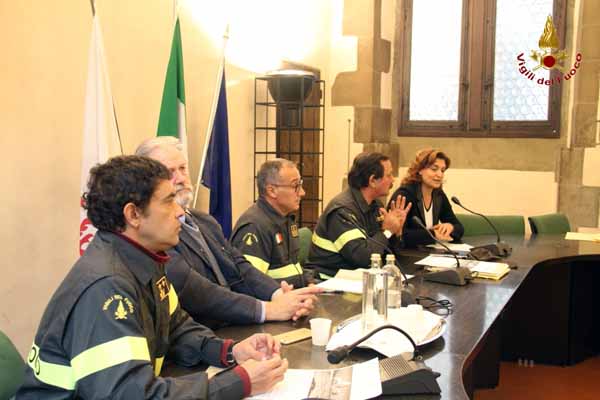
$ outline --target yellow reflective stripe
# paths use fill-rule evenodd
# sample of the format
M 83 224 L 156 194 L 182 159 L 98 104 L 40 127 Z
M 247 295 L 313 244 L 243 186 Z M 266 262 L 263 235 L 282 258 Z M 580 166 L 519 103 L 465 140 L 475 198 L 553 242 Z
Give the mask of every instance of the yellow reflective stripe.
M 68 390 L 74 390 L 78 381 L 92 374 L 125 362 L 135 360 L 150 361 L 147 340 L 143 337 L 126 336 L 95 346 L 81 353 L 72 359 L 70 366 L 46 362 L 39 358 L 39 348 L 34 342 L 28 358 L 28 364 L 32 368 L 37 379 L 49 385 L 56 386 Z
M 350 230 L 343 233 L 334 243 L 335 247 L 340 251 L 347 243 L 353 240 L 362 238 L 366 239 L 366 237 L 362 231 L 356 228 L 351 230 Z
M 74 370 L 74 374 L 75 382 L 87 376 L 122 363 L 134 360 L 150 361 L 150 357 L 146 338 L 142 337 L 126 336 L 93 347 L 81 353 L 71 360 L 71 364 Z
M 39 356 L 40 348 L 34 343 L 27 359 L 29 365 L 32 369 L 37 379 L 47 384 L 59 387 L 68 390 L 74 390 L 75 386 L 75 380 L 73 376 L 73 369 L 68 365 L 64 365 L 45 362 Z
M 317 246 L 325 250 L 335 253 L 339 253 L 340 250 L 349 242 L 356 239 L 367 238 L 362 231 L 356 228 L 345 232 L 341 235 L 338 238 L 335 242 L 332 242 L 319 236 L 314 232 L 312 238 L 312 242 Z
M 334 253 L 338 253 L 338 251 L 335 247 L 334 243 L 317 235 L 315 231 L 312 236 L 312 242 L 317 246 L 323 249 Z
M 172 315 L 175 311 L 178 305 L 178 297 L 173 285 L 170 285 L 170 290 L 168 295 L 169 301 L 169 315 Z
M 267 272 L 269 268 L 269 263 L 265 261 L 258 257 L 250 255 L 244 254 L 244 257 L 256 268 L 263 273 L 267 273 Z
M 154 372 L 155 376 L 159 376 L 161 371 L 164 359 L 164 357 L 157 357 L 155 361 L 155 365 Z
M 268 270 L 268 274 L 271 278 L 276 279 L 281 279 L 302 274 L 302 268 L 299 263 L 294 264 L 290 264 L 274 269 Z

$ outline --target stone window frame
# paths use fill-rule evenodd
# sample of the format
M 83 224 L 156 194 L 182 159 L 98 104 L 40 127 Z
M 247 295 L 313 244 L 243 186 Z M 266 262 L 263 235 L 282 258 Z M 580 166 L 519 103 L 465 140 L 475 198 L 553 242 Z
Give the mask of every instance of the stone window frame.
M 395 99 L 393 104 L 398 136 L 408 137 L 461 137 L 556 138 L 560 137 L 560 123 L 562 84 L 550 86 L 549 101 L 549 117 L 547 121 L 492 121 L 493 99 L 494 48 L 495 38 L 496 0 L 463 0 L 460 79 L 458 121 L 408 121 L 409 114 L 411 51 L 412 0 L 397 1 L 396 18 L 397 23 L 396 32 L 393 82 Z M 553 0 L 553 20 L 558 32 L 561 48 L 565 48 L 566 18 L 566 0 Z M 552 70 L 549 78 L 559 76 L 560 72 Z

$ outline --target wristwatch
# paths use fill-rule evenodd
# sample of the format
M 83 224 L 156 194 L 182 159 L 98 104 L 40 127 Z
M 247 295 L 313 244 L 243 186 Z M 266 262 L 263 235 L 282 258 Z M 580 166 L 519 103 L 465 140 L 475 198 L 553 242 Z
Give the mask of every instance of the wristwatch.
M 390 230 L 386 229 L 383 232 L 384 236 L 388 239 L 390 239 L 391 238 L 393 234 Z
M 233 348 L 235 344 L 235 342 L 229 346 L 229 347 L 226 354 L 226 361 L 228 366 L 231 366 L 235 364 L 236 362 L 236 361 L 233 355 Z

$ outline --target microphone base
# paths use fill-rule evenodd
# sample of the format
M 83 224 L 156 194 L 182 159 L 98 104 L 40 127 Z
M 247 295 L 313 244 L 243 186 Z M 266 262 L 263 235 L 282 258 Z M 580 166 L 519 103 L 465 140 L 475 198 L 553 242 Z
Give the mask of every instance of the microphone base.
M 508 257 L 512 252 L 512 247 L 505 242 L 501 241 L 494 244 L 490 244 L 486 245 L 478 246 L 471 249 L 471 252 L 475 252 L 472 254 L 477 254 L 477 252 L 488 251 L 494 256 L 501 257 Z M 485 256 L 478 259 L 485 260 Z
M 414 285 L 410 284 L 408 284 L 402 289 L 401 294 L 401 303 L 403 307 L 404 307 L 411 304 L 416 304 L 416 294 L 415 296 L 416 291 Z
M 447 284 L 458 286 L 462 286 L 465 285 L 472 279 L 471 272 L 468 268 L 464 267 L 457 268 L 452 268 L 444 269 L 437 271 L 428 272 L 423 275 L 424 280 L 438 283 Z
M 433 371 L 421 361 L 412 360 L 408 362 L 401 354 L 396 356 L 380 360 L 380 374 L 383 396 L 400 395 L 423 394 L 440 394 L 441 390 L 436 378 L 441 375 Z

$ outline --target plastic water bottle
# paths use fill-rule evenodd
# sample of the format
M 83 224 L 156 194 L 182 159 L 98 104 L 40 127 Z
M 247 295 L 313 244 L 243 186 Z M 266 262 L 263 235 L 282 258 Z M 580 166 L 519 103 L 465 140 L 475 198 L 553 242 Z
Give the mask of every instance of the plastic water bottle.
M 366 333 L 377 327 L 386 323 L 387 319 L 388 275 L 381 267 L 381 256 L 378 254 L 371 254 L 371 268 L 363 272 L 363 287 L 362 310 L 362 331 Z
M 400 271 L 396 264 L 395 260 L 395 256 L 392 254 L 386 254 L 386 263 L 383 268 L 387 275 L 389 280 L 392 280 L 389 284 L 387 306 L 391 309 L 396 309 L 402 307 L 401 301 L 402 293 L 402 289 L 404 285 L 403 276 Z

